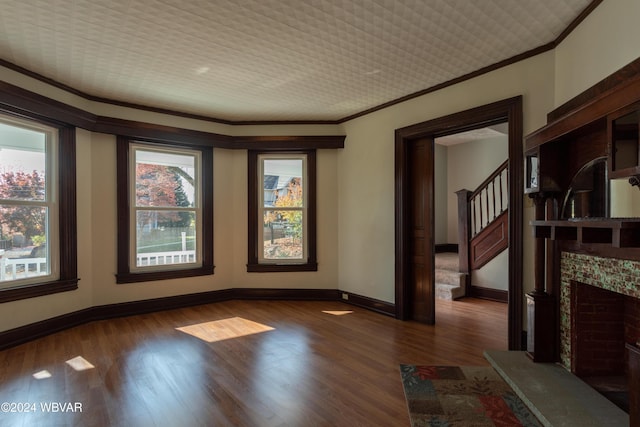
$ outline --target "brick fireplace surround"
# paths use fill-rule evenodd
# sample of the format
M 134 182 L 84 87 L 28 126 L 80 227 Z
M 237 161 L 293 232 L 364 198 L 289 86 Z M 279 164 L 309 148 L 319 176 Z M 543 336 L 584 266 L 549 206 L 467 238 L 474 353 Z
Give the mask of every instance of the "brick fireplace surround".
M 568 370 L 594 387 L 630 414 L 632 420 L 637 420 L 639 410 L 638 405 L 639 393 L 633 390 L 638 382 L 640 332 L 640 262 L 614 258 L 608 258 L 562 251 L 560 266 L 560 362 Z
M 640 262 L 566 252 L 562 252 L 561 259 L 560 316 L 560 359 L 563 366 L 578 375 L 595 375 L 624 374 L 625 366 L 625 343 L 635 344 L 640 338 L 640 267 Z

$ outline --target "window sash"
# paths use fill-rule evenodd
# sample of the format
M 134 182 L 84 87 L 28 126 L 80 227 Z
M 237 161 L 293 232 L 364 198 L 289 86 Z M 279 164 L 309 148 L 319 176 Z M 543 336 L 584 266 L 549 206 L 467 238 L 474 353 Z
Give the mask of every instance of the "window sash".
M 130 210 L 129 222 L 130 232 L 129 266 L 132 273 L 163 271 L 184 270 L 198 268 L 203 266 L 202 199 L 202 169 L 201 164 L 202 160 L 200 151 L 180 148 L 161 148 L 153 147 L 147 144 L 130 143 L 131 157 L 129 175 L 130 188 L 129 192 L 130 198 L 129 202 Z M 193 197 L 192 206 L 145 206 L 138 205 L 136 190 L 137 182 L 137 156 L 139 152 L 175 155 L 192 157 L 194 169 L 193 174 Z M 195 219 L 193 232 L 195 243 L 193 251 L 185 249 L 185 236 L 180 237 L 183 242 L 179 250 L 161 250 L 149 252 L 139 252 L 139 231 L 137 219 L 139 212 L 181 212 L 191 214 Z
M 309 255 L 307 234 L 308 230 L 308 179 L 307 154 L 291 154 L 279 153 L 277 154 L 262 154 L 258 155 L 258 195 L 257 224 L 258 238 L 257 259 L 259 264 L 304 264 L 308 262 Z M 302 206 L 265 206 L 265 162 L 271 160 L 294 160 L 301 161 L 302 201 Z M 280 212 L 299 212 L 302 214 L 301 249 L 301 253 L 300 257 L 269 257 L 265 256 L 265 215 L 269 212 Z
M 0 124 L 44 134 L 44 149 L 45 163 L 44 180 L 45 186 L 43 199 L 0 198 L 0 206 L 35 208 L 40 208 L 44 210 L 44 230 L 46 246 L 44 268 L 44 273 L 42 273 L 42 263 L 33 264 L 29 258 L 17 258 L 25 263 L 8 262 L 6 253 L 0 253 L 3 259 L 0 263 L 4 271 L 0 272 L 0 289 L 11 288 L 48 282 L 52 282 L 60 278 L 59 245 L 59 208 L 57 191 L 58 185 L 58 148 L 59 130 L 43 124 L 4 115 L 0 115 Z M 16 146 L 11 148 L 18 151 L 30 151 L 21 146 Z

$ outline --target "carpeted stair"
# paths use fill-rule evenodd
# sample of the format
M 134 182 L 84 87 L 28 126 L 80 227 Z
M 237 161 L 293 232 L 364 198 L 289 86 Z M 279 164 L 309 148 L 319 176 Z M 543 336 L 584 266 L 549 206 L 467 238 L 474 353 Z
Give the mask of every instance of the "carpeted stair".
M 435 280 L 436 298 L 444 300 L 454 300 L 463 297 L 465 294 L 467 279 L 466 274 L 459 272 L 459 259 L 457 253 L 445 252 L 447 253 L 435 253 Z

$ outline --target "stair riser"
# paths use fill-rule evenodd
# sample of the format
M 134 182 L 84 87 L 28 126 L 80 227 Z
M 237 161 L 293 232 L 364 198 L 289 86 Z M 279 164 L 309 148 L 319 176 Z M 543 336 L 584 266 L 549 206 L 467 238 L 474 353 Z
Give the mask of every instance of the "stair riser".
M 435 270 L 435 283 L 441 283 L 460 286 L 464 283 L 464 273 L 451 272 L 447 270 Z
M 450 300 L 448 301 L 454 300 L 460 298 L 464 296 L 464 288 L 460 287 L 453 287 L 449 285 L 440 284 L 436 284 L 436 298 L 443 300 Z

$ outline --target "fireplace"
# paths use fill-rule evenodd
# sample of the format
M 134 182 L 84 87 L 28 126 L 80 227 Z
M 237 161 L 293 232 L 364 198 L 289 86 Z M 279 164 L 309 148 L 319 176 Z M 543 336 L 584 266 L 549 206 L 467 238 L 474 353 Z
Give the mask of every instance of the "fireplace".
M 592 385 L 619 406 L 629 412 L 628 386 L 630 374 L 629 369 L 630 363 L 627 345 L 634 346 L 640 339 L 640 262 L 567 252 L 562 252 L 561 260 L 560 315 L 560 357 L 562 365 L 576 375 Z

